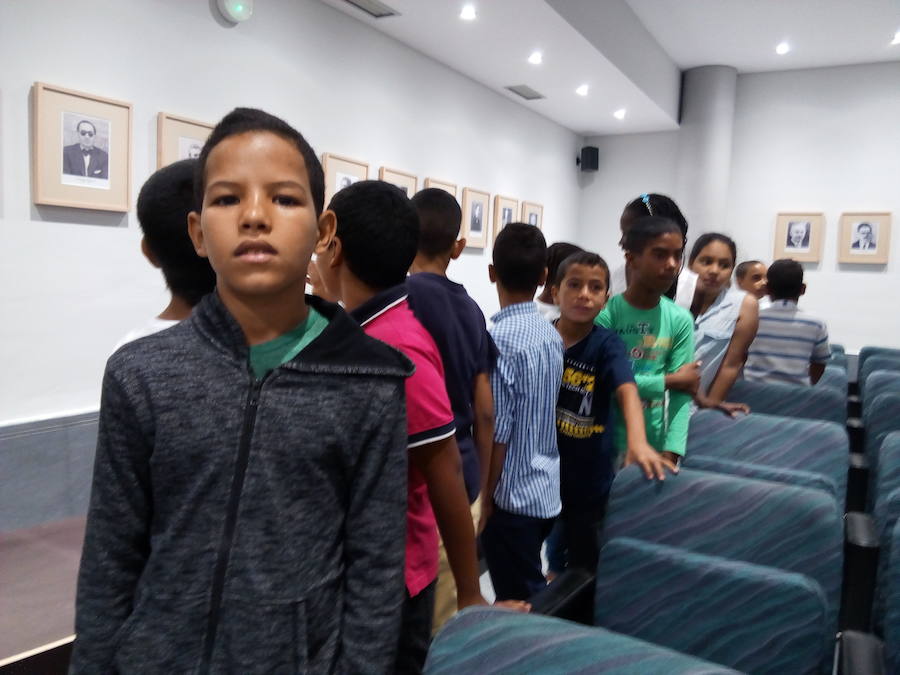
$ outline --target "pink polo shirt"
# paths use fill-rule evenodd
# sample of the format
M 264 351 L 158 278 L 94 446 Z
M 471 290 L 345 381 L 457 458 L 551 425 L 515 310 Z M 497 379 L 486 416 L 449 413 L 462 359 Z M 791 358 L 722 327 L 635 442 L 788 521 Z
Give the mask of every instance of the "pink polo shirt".
M 414 316 L 404 296 L 369 319 L 361 322 L 366 333 L 402 351 L 415 365 L 415 373 L 406 380 L 408 447 L 411 454 L 418 447 L 453 436 L 455 432 L 454 418 L 445 386 L 443 365 L 436 345 L 428 332 Z M 405 582 L 410 596 L 415 596 L 436 578 L 438 573 L 438 532 L 424 477 L 410 461 L 408 472 L 408 495 Z

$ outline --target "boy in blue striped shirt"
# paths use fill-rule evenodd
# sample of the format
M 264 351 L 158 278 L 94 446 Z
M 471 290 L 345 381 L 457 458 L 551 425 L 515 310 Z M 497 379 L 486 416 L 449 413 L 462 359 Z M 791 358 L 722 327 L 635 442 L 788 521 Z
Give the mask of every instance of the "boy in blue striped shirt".
M 744 379 L 756 381 L 776 381 L 802 385 L 816 384 L 823 374 L 831 352 L 825 322 L 802 312 L 797 305 L 800 296 L 805 293 L 806 286 L 803 282 L 803 268 L 799 262 L 788 259 L 774 261 L 768 271 L 768 289 L 772 302 L 771 306 L 760 310 L 758 334 L 750 346 L 744 369 Z
M 539 228 L 521 223 L 513 223 L 506 226 L 498 236 L 493 249 L 493 263 L 489 268 L 490 280 L 496 284 L 501 310 L 492 317 L 493 326 L 490 332 L 500 353 L 491 377 L 496 417 L 493 446 L 481 522 L 483 548 L 497 600 L 525 600 L 545 585 L 540 556 L 541 546 L 561 509 L 560 494 L 559 457 L 555 424 L 555 409 L 563 372 L 563 342 L 555 328 L 541 316 L 533 301 L 536 289 L 546 281 L 546 243 Z

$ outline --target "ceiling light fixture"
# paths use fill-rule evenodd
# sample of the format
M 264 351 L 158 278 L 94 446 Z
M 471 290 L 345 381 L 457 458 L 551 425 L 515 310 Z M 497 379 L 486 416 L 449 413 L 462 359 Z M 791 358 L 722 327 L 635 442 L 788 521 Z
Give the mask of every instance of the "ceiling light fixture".
M 626 116 L 627 111 L 625 108 L 621 108 L 617 110 L 613 113 L 614 117 L 619 120 L 623 120 Z
M 895 34 L 891 43 L 889 44 L 894 45 L 900 45 L 900 30 L 898 30 Z
M 472 21 L 476 19 L 477 15 L 475 7 L 473 4 L 467 4 L 463 6 L 460 15 L 460 19 L 467 21 Z
M 790 45 L 786 42 L 781 42 L 776 46 L 775 50 L 778 55 L 785 55 L 791 51 Z
M 582 85 L 578 87 L 575 91 L 578 95 L 583 96 L 587 96 L 589 88 L 590 87 L 586 84 L 582 84 Z
M 540 65 L 542 62 L 542 53 L 536 50 L 528 57 L 528 62 L 534 65 Z

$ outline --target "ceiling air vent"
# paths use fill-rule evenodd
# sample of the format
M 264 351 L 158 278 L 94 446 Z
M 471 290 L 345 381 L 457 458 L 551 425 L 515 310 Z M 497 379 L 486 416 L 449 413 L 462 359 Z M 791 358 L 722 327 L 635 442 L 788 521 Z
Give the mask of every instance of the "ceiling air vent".
M 398 12 L 385 4 L 377 0 L 344 0 L 348 3 L 365 12 L 376 19 L 392 16 L 399 16 Z
M 508 90 L 529 101 L 541 99 L 546 97 L 525 84 L 504 87 Z

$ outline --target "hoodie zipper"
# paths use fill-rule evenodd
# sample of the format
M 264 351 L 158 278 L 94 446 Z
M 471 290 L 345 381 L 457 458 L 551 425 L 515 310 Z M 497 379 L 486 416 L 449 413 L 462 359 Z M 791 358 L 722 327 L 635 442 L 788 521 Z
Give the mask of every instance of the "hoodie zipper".
M 223 533 L 219 543 L 212 582 L 210 611 L 204 643 L 203 660 L 200 671 L 207 674 L 211 667 L 211 662 L 221 610 L 226 573 L 233 544 L 241 495 L 248 465 L 251 441 L 257 414 L 260 391 L 264 380 L 252 379 L 246 405 L 237 458 L 232 479 Z

